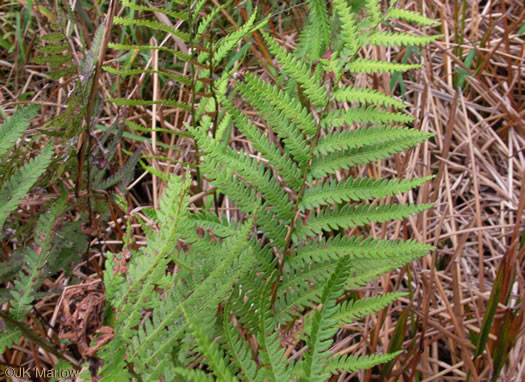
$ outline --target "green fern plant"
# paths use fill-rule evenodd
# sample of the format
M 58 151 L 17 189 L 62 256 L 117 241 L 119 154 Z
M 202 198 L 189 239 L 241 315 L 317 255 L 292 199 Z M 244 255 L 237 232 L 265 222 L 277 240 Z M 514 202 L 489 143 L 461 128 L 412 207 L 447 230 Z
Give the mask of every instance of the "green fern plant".
M 324 381 L 337 374 L 365 369 L 393 360 L 400 352 L 357 356 L 336 356 L 329 350 L 340 326 L 385 308 L 403 293 L 399 292 L 357 300 L 342 298 L 344 290 L 362 286 L 380 275 L 428 253 L 430 246 L 412 241 L 394 241 L 366 238 L 366 224 L 402 220 L 431 206 L 387 203 L 384 199 L 415 188 L 431 177 L 394 180 L 353 177 L 351 167 L 379 161 L 425 141 L 431 134 L 402 126 L 414 119 L 402 111 L 389 110 L 405 108 L 402 102 L 378 91 L 345 85 L 358 73 L 406 71 L 419 66 L 360 59 L 361 48 L 370 45 L 410 46 L 427 44 L 439 38 L 383 31 L 388 18 L 403 18 L 423 26 L 434 22 L 410 12 L 389 9 L 384 14 L 376 1 L 365 1 L 364 13 L 342 0 L 334 0 L 330 10 L 325 1 L 311 0 L 307 2 L 310 13 L 296 55 L 288 52 L 266 33 L 261 32 L 269 51 L 278 59 L 281 71 L 274 84 L 250 73 L 235 82 L 233 93 L 226 95 L 226 80 L 217 81 L 212 89 L 215 97 L 202 97 L 197 104 L 180 106 L 192 110 L 193 123 L 185 125 L 195 140 L 200 156 L 199 168 L 219 194 L 203 201 L 199 214 L 190 211 L 189 187 L 192 178 L 189 172 L 184 180 L 170 176 L 159 210 L 148 214 L 157 231 L 144 224 L 148 237 L 147 245 L 138 251 L 127 249 L 132 255 L 127 270 L 121 267 L 123 259 L 109 253 L 105 275 L 108 302 L 107 323 L 115 329 L 115 338 L 98 353 L 105 363 L 100 372 L 103 380 L 163 380 L 230 381 Z M 286 359 L 280 332 L 303 320 L 298 340 L 306 346 L 297 360 Z M 247 139 L 259 155 L 255 156 L 229 146 L 229 132 L 235 130 Z M 227 198 L 239 208 L 242 218 L 237 221 L 218 211 L 217 203 Z M 255 125 L 237 105 L 254 107 L 269 127 L 264 131 Z M 165 30 L 164 26 L 144 20 L 120 20 L 124 24 Z M 128 105 L 150 105 L 150 101 L 116 101 Z M 190 36 L 169 30 L 165 31 L 186 42 Z M 185 21 L 196 27 L 191 11 Z M 348 236 L 350 228 L 362 233 L 358 236 Z M 220 77 L 227 80 L 232 74 L 226 72 Z

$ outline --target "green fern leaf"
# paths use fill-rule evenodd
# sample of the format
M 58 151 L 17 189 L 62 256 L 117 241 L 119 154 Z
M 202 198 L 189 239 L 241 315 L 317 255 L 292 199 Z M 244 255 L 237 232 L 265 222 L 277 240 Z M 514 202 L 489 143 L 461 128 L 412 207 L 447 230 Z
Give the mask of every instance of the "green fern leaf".
M 243 340 L 240 335 L 240 331 L 233 327 L 229 319 L 229 303 L 225 309 L 223 317 L 223 329 L 226 345 L 229 349 L 229 354 L 235 363 L 244 374 L 243 380 L 249 381 L 257 381 L 257 365 L 252 358 L 251 351 L 248 346 Z
M 285 381 L 289 381 L 291 376 L 291 370 L 286 366 L 287 362 L 283 360 L 284 349 L 280 347 L 280 340 L 278 332 L 275 330 L 276 324 L 271 314 L 270 293 L 270 289 L 271 283 L 274 277 L 270 277 L 264 288 L 260 293 L 258 300 L 259 312 L 258 311 L 259 321 L 258 340 L 261 347 L 260 355 L 267 368 L 260 371 L 266 374 L 264 379 L 275 382 Z
M 425 36 L 421 36 L 404 33 L 393 33 L 380 31 L 374 33 L 369 36 L 369 43 L 375 45 L 396 47 L 397 46 L 419 46 L 426 45 L 444 36 L 444 35 Z
M 377 145 L 381 143 L 386 143 L 394 141 L 401 141 L 405 139 L 417 139 L 419 138 L 423 140 L 429 137 L 429 135 L 418 130 L 399 127 L 385 126 L 380 127 L 364 127 L 353 130 L 341 132 L 335 131 L 320 139 L 315 149 L 315 155 L 332 153 L 342 150 L 352 149 L 358 147 Z
M 383 106 L 393 106 L 397 108 L 404 108 L 405 106 L 402 102 L 395 99 L 395 98 L 388 96 L 381 92 L 371 89 L 361 88 L 348 87 L 344 88 L 338 89 L 334 92 L 333 97 L 334 99 L 341 102 L 353 102 L 366 103 Z
M 392 180 L 367 178 L 348 178 L 345 182 L 333 181 L 327 182 L 313 187 L 306 191 L 299 207 L 301 211 L 313 209 L 323 205 L 368 199 L 380 199 L 410 190 L 421 185 L 434 176 L 410 180 L 406 179 L 398 180 L 396 179 Z
M 324 126 L 338 127 L 345 124 L 350 125 L 357 123 L 407 123 L 412 122 L 414 118 L 403 113 L 397 113 L 382 111 L 372 105 L 367 107 L 359 107 L 350 109 L 346 111 L 344 110 L 337 110 L 328 112 L 326 117 L 321 124 Z
M 348 48 L 350 56 L 356 53 L 359 47 L 356 43 L 358 35 L 357 34 L 357 29 L 356 22 L 354 14 L 351 10 L 346 0 L 334 0 L 333 5 L 341 21 L 342 27 L 342 34 L 344 41 L 345 46 Z
M 409 64 L 393 63 L 376 60 L 372 60 L 361 58 L 359 58 L 349 63 L 344 67 L 351 73 L 365 73 L 390 72 L 388 73 L 397 72 L 404 72 L 421 67 L 421 64 Z
M 335 207 L 333 211 L 323 211 L 312 216 L 305 225 L 299 226 L 295 232 L 296 237 L 304 239 L 308 236 L 313 236 L 317 234 L 321 234 L 323 230 L 326 231 L 336 230 L 341 228 L 345 229 L 375 222 L 381 223 L 391 220 L 400 220 L 414 214 L 422 211 L 431 207 L 431 204 L 408 205 L 380 205 L 374 206 L 367 204 L 358 204 L 356 205 L 350 205 L 342 207 Z
M 330 354 L 328 349 L 333 341 L 333 336 L 338 331 L 333 318 L 337 308 L 335 304 L 340 295 L 349 271 L 349 259 L 343 256 L 337 263 L 333 272 L 330 278 L 324 287 L 320 302 L 322 306 L 320 310 L 315 310 L 311 319 L 310 328 L 306 342 L 309 351 L 306 354 L 302 366 L 305 375 L 300 377 L 301 382 L 315 382 L 313 381 L 323 382 L 327 380 L 329 376 L 326 369 L 323 366 L 323 360 Z
M 194 321 L 193 317 L 189 315 L 181 303 L 180 307 L 198 344 L 198 348 L 205 356 L 208 364 L 220 381 L 234 382 L 239 380 L 232 375 L 229 369 L 228 364 L 218 346 L 210 340 L 198 323 Z
M 306 95 L 308 95 L 314 106 L 321 107 L 325 107 L 329 99 L 324 87 L 317 83 L 311 74 L 311 71 L 305 63 L 298 58 L 294 57 L 278 44 L 266 33 L 262 33 L 265 40 L 268 45 L 270 50 L 279 60 L 282 66 L 284 72 L 297 81 L 303 88 Z
M 265 118 L 278 136 L 284 140 L 285 144 L 284 150 L 294 158 L 301 168 L 311 159 L 309 153 L 306 140 L 303 138 L 293 122 L 282 116 L 281 111 L 277 109 L 267 101 L 265 95 L 260 92 L 260 88 L 249 83 L 243 84 L 237 82 L 236 87 L 246 99 L 247 99 L 258 109 L 263 113 Z M 277 99 L 277 103 L 281 105 L 280 99 Z M 286 109 L 290 106 L 280 106 Z
M 283 155 L 277 147 L 273 144 L 250 122 L 246 116 L 236 109 L 228 99 L 225 98 L 221 101 L 228 111 L 232 116 L 237 128 L 254 144 L 255 149 L 268 159 L 272 163 L 273 163 L 276 169 L 281 172 L 285 181 L 297 191 L 301 187 L 301 182 L 299 178 L 300 171 L 290 157 Z
M 335 260 L 341 256 L 348 256 L 354 259 L 361 257 L 370 259 L 377 258 L 390 258 L 403 253 L 414 255 L 427 253 L 434 247 L 411 240 L 405 241 L 382 240 L 355 236 L 348 238 L 343 235 L 338 235 L 327 239 L 323 238 L 320 242 L 308 242 L 299 246 L 296 251 L 296 255 L 291 258 L 285 265 L 291 269 L 302 264 L 317 263 L 330 259 Z
M 432 20 L 423 16 L 420 14 L 412 11 L 401 9 L 395 8 L 391 8 L 388 12 L 388 18 L 407 20 L 405 21 L 413 22 L 422 26 L 431 26 L 440 25 L 439 21 Z
M 378 354 L 367 356 L 351 355 L 336 357 L 328 361 L 325 365 L 326 371 L 332 373 L 344 372 L 351 373 L 356 371 L 369 369 L 379 364 L 390 361 L 399 355 L 401 351 L 393 353 L 385 354 Z
M 185 369 L 181 367 L 178 367 L 173 369 L 174 373 L 183 377 L 190 381 L 199 382 L 213 382 L 217 380 L 210 375 L 208 375 L 201 370 L 197 369 Z
M 338 321 L 339 325 L 344 325 L 368 315 L 375 313 L 385 308 L 400 297 L 408 295 L 407 293 L 401 292 L 393 292 L 387 294 L 366 298 L 362 298 L 358 300 L 351 300 L 340 305 L 338 313 L 334 314 L 334 319 Z
M 7 152 L 13 148 L 16 142 L 23 134 L 29 125 L 31 121 L 36 115 L 40 109 L 40 105 L 32 105 L 16 112 L 1 125 L 0 130 L 0 156 L 3 156 Z
M 315 179 L 318 179 L 342 169 L 346 170 L 355 165 L 367 163 L 387 158 L 392 154 L 403 151 L 420 143 L 426 140 L 429 135 L 425 135 L 422 131 L 419 136 L 412 137 L 399 140 L 394 140 L 386 143 L 366 146 L 329 154 L 323 158 L 319 157 L 314 158 L 310 175 Z
M 319 0 L 308 0 L 307 5 L 309 10 L 308 19 L 299 38 L 297 50 L 303 56 L 308 54 L 311 61 L 319 60 L 329 46 L 331 36 L 327 5 L 325 1 Z
M 13 210 L 17 207 L 19 203 L 38 179 L 41 174 L 45 171 L 51 162 L 51 158 L 53 153 L 53 144 L 48 144 L 44 148 L 39 156 L 31 160 L 14 174 L 10 178 L 0 191 L 0 227 L 2 227 L 6 219 Z M 12 133 L 9 137 L 13 137 Z

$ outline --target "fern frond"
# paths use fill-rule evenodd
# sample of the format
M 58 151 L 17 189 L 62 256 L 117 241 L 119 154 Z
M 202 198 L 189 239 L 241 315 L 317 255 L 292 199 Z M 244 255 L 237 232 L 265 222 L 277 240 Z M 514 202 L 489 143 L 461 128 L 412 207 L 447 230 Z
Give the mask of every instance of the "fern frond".
M 309 10 L 308 19 L 305 23 L 303 30 L 300 35 L 298 41 L 297 51 L 302 53 L 302 55 L 309 55 L 309 59 L 312 61 L 318 60 L 323 54 L 329 46 L 331 36 L 327 5 L 325 1 L 319 0 L 308 0 L 307 5 Z
M 186 369 L 181 367 L 177 367 L 173 369 L 174 373 L 183 377 L 190 381 L 199 382 L 212 382 L 217 381 L 211 375 L 207 375 L 206 373 L 199 369 Z
M 376 0 L 365 0 L 366 6 L 366 10 L 370 17 L 371 28 L 376 28 L 377 25 L 382 22 L 384 17 L 383 16 L 381 12 L 380 6 L 380 2 Z
M 444 35 L 425 36 L 421 36 L 405 33 L 394 33 L 379 31 L 374 33 L 369 36 L 369 43 L 373 45 L 386 46 L 396 47 L 397 46 L 419 46 L 426 45 L 444 36 Z
M 258 311 L 259 323 L 258 340 L 261 347 L 260 355 L 267 368 L 261 369 L 261 373 L 265 374 L 265 380 L 269 380 L 274 382 L 289 381 L 291 376 L 291 370 L 287 366 L 287 361 L 283 359 L 284 349 L 280 347 L 280 341 L 279 334 L 276 330 L 276 324 L 272 316 L 270 293 L 271 282 L 275 279 L 271 276 L 269 280 L 265 285 L 259 296 L 258 301 L 259 313 Z
M 378 60 L 374 60 L 359 58 L 355 60 L 348 63 L 345 67 L 350 73 L 365 73 L 390 72 L 388 73 L 397 72 L 404 72 L 421 67 L 421 64 L 412 64 L 392 63 Z
M 336 101 L 345 102 L 353 102 L 366 103 L 383 106 L 392 106 L 398 108 L 403 108 L 406 106 L 400 101 L 399 101 L 393 97 L 385 95 L 384 93 L 372 89 L 362 88 L 346 87 L 338 89 L 334 92 L 333 97 Z
M 376 354 L 368 356 L 353 355 L 349 355 L 337 357 L 328 360 L 328 362 L 324 365 L 327 372 L 331 373 L 346 372 L 351 373 L 356 371 L 369 369 L 379 364 L 390 361 L 399 355 L 401 351 L 393 353 L 385 354 Z
M 233 382 L 238 381 L 238 379 L 232 375 L 229 369 L 227 361 L 224 359 L 224 355 L 216 343 L 212 342 L 192 316 L 190 316 L 182 303 L 180 307 L 187 321 L 195 339 L 198 345 L 198 348 L 204 355 L 208 364 L 218 378 L 222 381 Z
M 324 137 L 320 139 L 315 149 L 315 155 L 332 153 L 342 150 L 352 149 L 357 147 L 361 147 L 374 145 L 407 139 L 414 139 L 419 138 L 423 140 L 429 137 L 429 133 L 423 133 L 419 130 L 400 127 L 385 126 L 379 127 L 365 127 L 342 132 L 336 131 L 329 133 Z
M 184 297 L 179 295 L 176 288 L 168 298 L 167 304 L 161 304 L 155 309 L 151 324 L 148 319 L 146 329 L 139 332 L 133 341 L 133 350 L 129 357 L 129 362 L 133 362 L 144 367 L 154 364 L 154 360 L 163 358 L 161 355 L 171 351 L 175 342 L 184 333 L 186 325 L 179 320 L 184 317 L 180 308 L 182 304 L 190 316 L 195 318 L 196 322 L 203 322 L 212 317 L 219 302 L 230 294 L 233 284 L 253 266 L 255 259 L 247 238 L 252 228 L 253 218 L 247 221 L 234 237 L 228 238 L 222 251 L 222 261 L 208 276 L 192 288 L 192 293 L 183 301 L 179 300 Z M 162 367 L 158 366 L 153 372 L 152 376 L 159 375 L 162 371 Z M 128 329 L 131 326 L 127 322 Z
M 396 8 L 392 8 L 388 10 L 388 16 L 389 18 L 405 20 L 406 21 L 413 22 L 422 26 L 431 26 L 440 25 L 440 22 L 427 18 L 416 12 L 411 11 L 403 9 Z
M 315 179 L 318 179 L 342 169 L 346 170 L 355 165 L 367 163 L 387 158 L 392 154 L 403 151 L 420 143 L 426 140 L 430 136 L 422 133 L 418 136 L 412 137 L 399 140 L 395 140 L 382 144 L 366 146 L 329 154 L 324 157 L 318 157 L 314 158 L 310 175 Z
M 248 90 L 253 92 L 254 96 L 258 97 L 260 102 L 266 101 L 281 112 L 283 116 L 297 124 L 297 126 L 304 134 L 315 134 L 317 130 L 316 122 L 312 116 L 300 103 L 298 99 L 279 89 L 275 86 L 265 81 L 261 80 L 256 76 L 250 73 L 247 73 L 245 78 L 248 86 Z M 256 100 L 258 98 L 252 98 L 252 100 Z M 246 95 L 246 91 L 242 94 Z
M 338 261 L 332 274 L 324 287 L 320 302 L 322 306 L 320 310 L 315 310 L 311 319 L 310 329 L 306 340 L 306 344 L 309 350 L 305 355 L 302 367 L 305 375 L 300 378 L 302 382 L 306 381 L 311 382 L 325 382 L 328 378 L 327 370 L 323 368 L 323 360 L 330 354 L 328 349 L 333 341 L 333 337 L 338 329 L 335 325 L 335 321 L 333 317 L 336 312 L 337 308 L 335 304 L 340 295 L 349 271 L 349 258 L 343 257 Z
M 229 304 L 226 305 L 223 317 L 223 327 L 224 337 L 226 345 L 229 349 L 229 354 L 235 364 L 237 365 L 244 375 L 243 380 L 256 382 L 257 378 L 257 365 L 253 359 L 250 348 L 243 340 L 238 329 L 233 327 L 229 316 L 230 309 Z
M 387 294 L 366 298 L 362 298 L 358 300 L 350 300 L 339 306 L 339 311 L 334 315 L 334 319 L 338 321 L 339 325 L 347 324 L 363 317 L 377 312 L 385 308 L 400 297 L 408 295 L 407 293 L 401 292 L 392 292 Z
M 20 202 L 37 180 L 42 173 L 46 170 L 50 163 L 54 148 L 52 144 L 48 144 L 42 151 L 39 156 L 31 160 L 10 177 L 7 183 L 2 188 L 0 191 L 0 227 L 2 227 L 9 214 L 17 207 Z
M 344 41 L 345 46 L 348 48 L 350 56 L 357 52 L 359 47 L 356 43 L 358 35 L 356 22 L 354 14 L 348 4 L 346 0 L 334 0 L 333 5 L 341 21 L 342 34 Z
M 282 154 L 278 148 L 273 144 L 249 121 L 247 117 L 234 107 L 230 100 L 225 98 L 221 101 L 231 115 L 236 124 L 236 126 L 253 144 L 256 150 L 262 154 L 266 158 L 275 166 L 275 169 L 281 172 L 284 179 L 295 191 L 299 190 L 301 183 L 299 177 L 300 171 L 290 157 Z
M 31 105 L 31 106 L 21 109 L 16 112 L 3 123 L 0 128 L 0 157 L 13 148 L 16 142 L 23 134 L 32 120 L 40 109 L 40 105 Z
M 209 136 L 193 130 L 193 132 L 199 145 L 206 153 L 206 161 L 213 161 L 217 169 L 227 165 L 229 170 L 236 172 L 259 191 L 264 197 L 274 205 L 279 213 L 284 217 L 291 217 L 293 213 L 288 195 L 281 189 L 270 171 L 266 170 L 261 163 L 245 154 L 221 146 Z
M 347 255 L 353 259 L 360 257 L 369 258 L 390 258 L 402 253 L 415 254 L 423 254 L 433 249 L 432 246 L 411 240 L 405 241 L 381 240 L 356 236 L 352 236 L 348 238 L 343 235 L 339 235 L 326 239 L 323 238 L 320 242 L 309 242 L 301 245 L 297 248 L 295 257 L 294 255 L 284 266 L 292 268 L 296 266 L 295 264 L 314 263 L 321 262 L 330 259 L 334 260 L 341 256 Z
M 323 205 L 347 202 L 351 200 L 356 201 L 367 199 L 380 199 L 410 190 L 423 184 L 428 180 L 433 178 L 433 176 L 423 177 L 425 178 L 394 180 L 367 178 L 348 178 L 345 182 L 331 181 L 316 185 L 306 191 L 299 207 L 301 211 L 313 209 Z
M 49 212 L 40 216 L 35 231 L 35 243 L 38 247 L 35 249 L 29 248 L 24 255 L 25 264 L 23 272 L 19 272 L 19 279 L 14 282 L 14 287 L 11 291 L 12 301 L 12 307 L 11 314 L 15 320 L 22 320 L 25 315 L 31 308 L 35 293 L 40 286 L 43 279 L 42 275 L 51 246 L 51 239 L 54 237 L 52 231 L 58 217 L 64 210 L 66 199 L 65 193 L 56 204 L 51 208 Z
M 328 112 L 325 119 L 321 122 L 323 126 L 339 127 L 345 124 L 350 125 L 357 123 L 407 123 L 412 122 L 415 118 L 403 113 L 397 113 L 382 111 L 372 105 L 367 107 L 362 107 L 352 108 L 346 111 L 344 110 L 336 110 Z
M 304 62 L 288 53 L 285 49 L 276 43 L 270 36 L 263 32 L 262 34 L 270 50 L 279 60 L 285 73 L 297 81 L 302 87 L 305 93 L 312 102 L 314 106 L 323 107 L 327 104 L 329 98 L 323 86 L 317 83 L 311 74 L 311 70 Z
M 356 205 L 350 205 L 342 207 L 336 207 L 331 211 L 323 211 L 312 216 L 305 225 L 298 226 L 295 232 L 296 237 L 304 239 L 308 236 L 313 236 L 317 234 L 321 234 L 323 230 L 326 231 L 336 230 L 341 228 L 345 229 L 375 222 L 381 223 L 391 220 L 400 220 L 414 214 L 422 211 L 431 207 L 431 204 L 408 205 L 380 205 L 358 204 Z
M 300 167 L 304 166 L 310 159 L 309 151 L 306 140 L 303 138 L 293 122 L 282 116 L 280 111 L 266 101 L 264 95 L 259 93 L 259 88 L 248 84 L 237 83 L 236 87 L 244 97 L 250 101 L 251 104 L 261 111 L 269 124 L 279 137 L 283 139 L 285 144 L 284 150 L 292 156 L 298 163 Z

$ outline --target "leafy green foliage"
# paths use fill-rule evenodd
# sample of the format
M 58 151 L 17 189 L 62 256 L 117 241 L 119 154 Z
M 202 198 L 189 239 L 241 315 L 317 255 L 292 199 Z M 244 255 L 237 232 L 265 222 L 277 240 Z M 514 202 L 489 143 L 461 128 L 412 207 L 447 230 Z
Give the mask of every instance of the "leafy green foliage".
M 115 329 L 115 338 L 98 354 L 103 360 L 102 381 L 129 380 L 138 375 L 145 380 L 186 378 L 190 380 L 325 381 L 330 375 L 373 367 L 395 359 L 397 352 L 364 356 L 335 356 L 329 351 L 340 326 L 386 308 L 403 292 L 357 299 L 342 298 L 344 290 L 364 285 L 378 276 L 426 254 L 432 247 L 412 241 L 394 241 L 366 238 L 366 224 L 404 219 L 431 206 L 395 203 L 396 195 L 416 188 L 431 178 L 381 179 L 353 177 L 350 167 L 382 160 L 425 141 L 432 135 L 402 125 L 413 122 L 413 117 L 390 108 L 405 109 L 405 104 L 376 90 L 345 86 L 358 73 L 401 72 L 413 69 L 419 65 L 365 60 L 356 56 L 362 48 L 372 45 L 398 46 L 425 45 L 438 37 L 385 32 L 383 25 L 388 16 L 427 25 L 427 21 L 411 14 L 388 9 L 385 15 L 375 0 L 363 2 L 364 13 L 342 0 L 334 0 L 332 14 L 324 1 L 308 1 L 309 16 L 296 53 L 290 53 L 265 31 L 259 31 L 282 72 L 271 82 L 250 73 L 233 80 L 231 71 L 218 72 L 218 67 L 240 40 L 265 24 L 255 22 L 255 11 L 243 27 L 215 41 L 206 33 L 221 9 L 215 8 L 201 20 L 195 11 L 204 5 L 204 0 L 187 9 L 183 3 L 160 11 L 164 16 L 176 19 L 180 29 L 141 17 L 157 9 L 123 2 L 132 16 L 115 19 L 119 24 L 168 33 L 180 49 L 128 43 L 111 45 L 115 50 L 159 50 L 192 68 L 191 79 L 175 77 L 169 70 L 145 67 L 105 68 L 109 72 L 123 76 L 156 75 L 192 89 L 191 100 L 114 99 L 115 104 L 133 106 L 168 105 L 191 111 L 193 120 L 185 125 L 198 147 L 200 172 L 215 189 L 199 206 L 203 210 L 197 213 L 189 209 L 191 174 L 184 180 L 167 176 L 167 186 L 159 210 L 150 216 L 158 227 L 156 231 L 148 229 L 147 245 L 137 251 L 127 248 L 132 255 L 127 271 L 118 270 L 116 255 L 109 254 L 104 277 L 108 301 L 107 322 Z M 300 316 L 305 322 L 297 335 L 306 346 L 300 357 L 290 360 L 282 344 L 283 327 L 292 327 Z M 242 134 L 259 155 L 245 152 L 227 140 L 229 131 Z M 216 201 L 228 199 L 240 210 L 239 220 L 221 212 Z M 263 130 L 242 111 L 252 106 L 268 126 Z M 198 362 L 207 367 L 189 370 Z M 348 236 L 351 227 L 360 236 Z

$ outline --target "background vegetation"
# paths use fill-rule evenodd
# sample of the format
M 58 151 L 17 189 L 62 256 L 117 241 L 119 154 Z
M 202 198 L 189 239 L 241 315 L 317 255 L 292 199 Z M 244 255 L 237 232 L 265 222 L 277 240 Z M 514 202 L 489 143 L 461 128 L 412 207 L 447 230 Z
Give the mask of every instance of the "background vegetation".
M 445 36 L 423 50 L 412 48 L 397 51 L 381 47 L 362 52 L 363 57 L 402 63 L 422 62 L 424 68 L 405 74 L 361 75 L 359 85 L 383 90 L 412 105 L 414 127 L 437 135 L 417 148 L 360 169 L 362 177 L 436 175 L 416 193 L 407 192 L 406 200 L 434 204 L 433 208 L 401 222 L 369 225 L 372 238 L 412 239 L 435 246 L 433 253 L 356 291 L 362 297 L 403 287 L 410 292 L 382 311 L 355 323 L 339 333 L 332 350 L 340 354 L 371 354 L 379 349 L 404 350 L 396 361 L 376 369 L 342 376 L 340 380 L 413 380 L 438 381 L 491 380 L 519 381 L 525 378 L 525 306 L 525 230 L 525 123 L 525 7 L 521 1 L 400 1 L 401 8 L 419 12 L 441 22 L 440 32 Z M 0 356 L 0 367 L 15 366 L 40 367 L 66 361 L 80 368 L 86 358 L 93 371 L 100 366 L 91 340 L 104 341 L 99 314 L 105 304 L 102 283 L 105 252 L 119 253 L 127 240 L 135 248 L 145 244 L 143 221 L 149 220 L 147 207 L 158 207 L 165 185 L 165 173 L 183 174 L 189 166 L 195 173 L 195 148 L 184 127 L 192 112 L 176 106 L 120 108 L 115 102 L 99 102 L 96 93 L 107 99 L 126 97 L 135 100 L 174 98 L 187 103 L 189 87 L 180 88 L 170 81 L 158 83 L 153 76 L 116 76 L 100 66 L 130 68 L 138 59 L 153 68 L 160 64 L 176 75 L 186 76 L 190 67 L 169 66 L 168 55 L 106 49 L 108 42 L 162 43 L 162 30 L 157 35 L 126 25 L 113 25 L 109 34 L 101 25 L 107 14 L 122 15 L 128 11 L 115 2 L 75 2 L 69 15 L 66 6 L 23 0 L 0 2 L 0 123 L 12 116 L 20 106 L 35 105 L 34 118 L 13 150 L 3 155 L 0 165 L 0 186 L 6 185 L 13 174 L 52 144 L 57 155 L 9 219 L 0 237 L 0 281 L 4 282 L 1 297 L 25 283 L 34 287 L 34 295 L 18 308 L 27 314 L 15 334 L 4 313 L 14 308 L 4 302 L 0 311 L 0 332 L 10 330 L 14 340 Z M 257 9 L 261 17 L 270 16 L 269 31 L 291 51 L 306 17 L 304 2 L 235 1 L 220 11 L 212 29 L 212 40 L 239 29 Z M 272 78 L 275 68 L 262 35 L 255 33 L 244 40 L 251 41 L 223 63 L 228 70 L 238 63 L 237 76 L 249 72 Z M 49 253 L 37 273 L 25 268 L 25 256 L 45 250 Z M 83 327 L 74 318 L 79 306 L 92 307 L 83 320 L 99 317 Z M 289 356 L 299 355 L 291 334 L 282 341 Z M 407 22 L 395 21 L 394 30 L 415 32 Z M 201 12 L 206 15 L 221 4 L 213 0 Z M 234 143 L 255 154 L 255 149 L 240 139 Z M 218 207 L 233 215 L 239 212 L 226 203 Z M 119 121 L 124 117 L 137 123 L 120 128 Z M 157 127 L 154 135 L 140 128 L 139 124 Z M 84 144 L 92 148 L 88 157 L 79 154 Z M 12 279 L 21 270 L 27 279 Z M 66 43 L 58 52 L 48 47 Z M 157 20 L 165 24 L 164 14 L 156 14 Z M 76 116 L 89 114 L 88 121 Z

